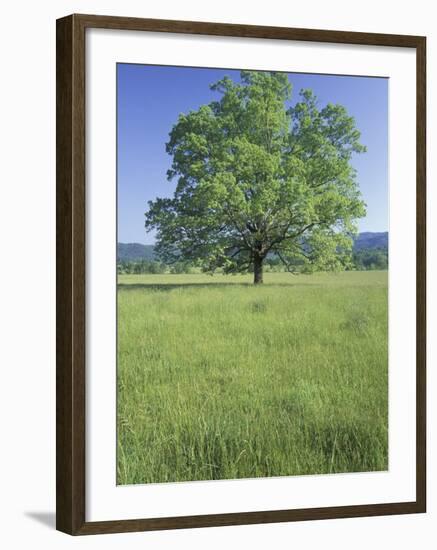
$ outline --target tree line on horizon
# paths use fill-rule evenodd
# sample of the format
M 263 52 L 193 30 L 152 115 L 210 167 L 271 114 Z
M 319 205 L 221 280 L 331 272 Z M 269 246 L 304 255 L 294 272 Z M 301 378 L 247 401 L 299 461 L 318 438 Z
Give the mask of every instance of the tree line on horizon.
M 199 272 L 202 268 L 194 262 L 187 261 L 183 262 L 165 263 L 161 261 L 153 259 L 131 259 L 117 261 L 117 274 L 187 274 Z M 362 248 L 353 252 L 351 265 L 347 270 L 365 271 L 372 270 L 388 270 L 388 250 L 384 247 L 380 248 Z M 283 272 L 287 271 L 280 259 L 272 255 L 265 260 L 265 268 L 266 272 Z

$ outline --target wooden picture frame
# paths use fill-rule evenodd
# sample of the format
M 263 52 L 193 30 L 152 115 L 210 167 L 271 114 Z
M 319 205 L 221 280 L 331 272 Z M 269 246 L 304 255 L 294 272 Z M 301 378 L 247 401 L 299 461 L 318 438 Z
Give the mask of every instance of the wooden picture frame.
M 57 529 L 72 535 L 92 534 L 280 522 L 415 513 L 426 511 L 426 368 L 425 363 L 426 325 L 426 230 L 426 38 L 418 36 L 412 36 L 211 23 L 145 19 L 88 15 L 71 15 L 57 21 L 57 200 L 57 414 L 56 426 L 57 442 Z M 85 211 L 86 207 L 85 174 L 86 155 L 85 142 L 85 32 L 90 28 L 270 39 L 409 48 L 416 50 L 416 119 L 417 123 L 416 136 L 417 255 L 416 272 L 417 321 L 416 334 L 417 349 L 416 376 L 416 499 L 410 502 L 248 512 L 90 522 L 86 521 L 86 478 L 85 457 L 86 401 L 85 396 L 86 362 L 85 358 L 86 280 L 85 264 L 86 252 Z

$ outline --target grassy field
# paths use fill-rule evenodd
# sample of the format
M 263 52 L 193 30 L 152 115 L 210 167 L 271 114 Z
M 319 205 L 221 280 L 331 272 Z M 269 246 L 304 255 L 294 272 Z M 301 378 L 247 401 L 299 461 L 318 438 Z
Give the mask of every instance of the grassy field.
M 253 287 L 250 276 L 164 275 L 119 275 L 118 307 L 118 484 L 128 484 L 386 470 L 388 466 L 388 425 L 387 273 L 371 271 L 295 276 L 285 273 L 266 273 L 264 285 Z

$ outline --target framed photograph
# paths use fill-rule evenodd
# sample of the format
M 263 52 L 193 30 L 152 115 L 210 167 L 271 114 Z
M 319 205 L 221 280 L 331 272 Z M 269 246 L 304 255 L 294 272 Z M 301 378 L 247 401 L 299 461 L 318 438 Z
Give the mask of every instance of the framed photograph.
M 75 535 L 413 513 L 426 511 L 425 251 L 426 85 L 426 44 L 425 37 L 85 15 L 73 15 L 57 20 L 57 529 Z

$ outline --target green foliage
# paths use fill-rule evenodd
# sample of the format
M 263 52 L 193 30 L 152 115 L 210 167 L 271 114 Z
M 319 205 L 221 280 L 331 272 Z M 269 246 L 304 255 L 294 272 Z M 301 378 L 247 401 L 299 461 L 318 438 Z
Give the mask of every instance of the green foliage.
M 362 249 L 354 252 L 353 257 L 353 262 L 357 270 L 384 270 L 388 269 L 388 250 L 385 248 L 378 248 L 376 249 Z
M 117 482 L 121 484 L 170 482 L 212 479 L 227 479 L 387 470 L 388 464 L 388 393 L 387 272 L 355 272 L 351 271 L 292 278 L 286 273 L 266 273 L 262 288 L 250 285 L 250 275 L 219 276 L 211 277 L 203 274 L 123 275 L 119 276 L 118 384 L 117 407 L 118 425 Z
M 151 260 L 142 260 L 140 261 L 122 261 L 118 262 L 117 267 L 117 273 L 120 274 L 161 274 L 166 272 L 166 266 L 160 262 Z
M 289 271 L 296 272 L 342 269 L 351 265 L 351 253 L 356 227 L 355 220 L 365 215 L 365 208 L 356 181 L 356 174 L 350 163 L 352 154 L 366 150 L 359 142 L 360 134 L 343 106 L 329 104 L 320 109 L 316 98 L 310 90 L 301 90 L 299 102 L 288 108 L 292 88 L 285 73 L 241 71 L 241 82 L 237 83 L 226 77 L 211 87 L 222 95 L 220 99 L 187 114 L 181 114 L 171 131 L 166 151 L 174 158 L 167 177 L 177 181 L 174 197 L 150 201 L 145 224 L 147 230 L 157 229 L 156 253 L 165 262 L 182 260 L 199 262 L 204 270 L 212 272 L 219 268 L 228 273 L 252 271 L 256 266 L 260 268 L 268 255 L 275 254 Z
M 170 273 L 175 274 L 188 274 L 192 273 L 194 268 L 188 263 L 186 262 L 175 262 L 175 263 L 169 266 Z

